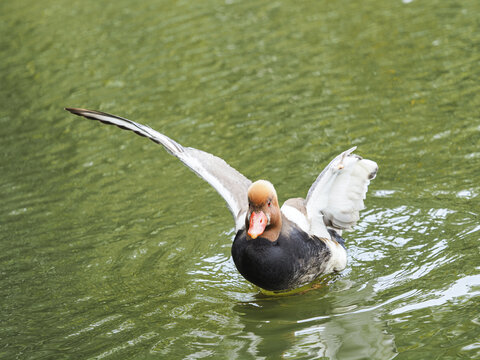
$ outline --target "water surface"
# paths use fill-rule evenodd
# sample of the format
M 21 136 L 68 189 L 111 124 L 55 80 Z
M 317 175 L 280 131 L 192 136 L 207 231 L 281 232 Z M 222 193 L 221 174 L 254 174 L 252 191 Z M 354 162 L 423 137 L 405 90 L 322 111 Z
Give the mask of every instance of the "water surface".
M 262 4 L 254 1 L 151 1 L 83 2 L 71 5 L 57 0 L 37 1 L 2 2 L 0 14 L 0 191 L 0 298 L 0 357 L 9 359 L 92 358 L 222 358 L 427 359 L 480 358 L 480 260 L 479 256 L 480 104 L 480 34 L 478 1 L 447 2 L 439 1 L 279 1 Z M 66 106 L 86 107 L 114 113 L 152 126 L 184 144 L 217 154 L 251 179 L 266 178 L 274 182 L 281 201 L 294 196 L 304 196 L 314 179 L 333 156 L 356 144 L 359 154 L 378 162 L 380 170 L 369 191 L 364 212 L 355 230 L 345 234 L 350 262 L 343 273 L 329 277 L 321 288 L 288 297 L 264 296 L 237 273 L 230 256 L 234 224 L 221 197 L 157 145 L 129 133 L 75 117 L 62 110 Z

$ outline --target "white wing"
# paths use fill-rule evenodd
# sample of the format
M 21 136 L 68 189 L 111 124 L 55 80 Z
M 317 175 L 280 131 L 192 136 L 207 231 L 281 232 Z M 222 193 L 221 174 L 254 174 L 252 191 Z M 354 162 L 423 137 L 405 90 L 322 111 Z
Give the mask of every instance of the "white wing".
M 71 108 L 65 108 L 72 113 L 90 119 L 117 126 L 123 129 L 130 130 L 141 136 L 147 137 L 156 143 L 162 145 L 170 154 L 175 156 L 200 177 L 209 183 L 225 200 L 234 218 L 237 231 L 245 226 L 245 215 L 248 208 L 247 192 L 250 185 L 251 181 L 229 165 L 222 159 L 206 152 L 192 148 L 184 147 L 168 137 L 146 126 L 127 119 L 101 112 L 83 109 Z
M 378 168 L 377 164 L 371 160 L 363 159 L 359 156 L 352 154 L 356 147 L 354 147 L 344 152 L 332 160 L 320 174 L 307 193 L 306 204 L 307 213 L 311 226 L 311 233 L 316 234 L 324 234 L 325 230 L 325 225 L 339 230 L 350 229 L 359 220 L 359 211 L 364 209 L 364 201 L 369 183 L 376 175 Z

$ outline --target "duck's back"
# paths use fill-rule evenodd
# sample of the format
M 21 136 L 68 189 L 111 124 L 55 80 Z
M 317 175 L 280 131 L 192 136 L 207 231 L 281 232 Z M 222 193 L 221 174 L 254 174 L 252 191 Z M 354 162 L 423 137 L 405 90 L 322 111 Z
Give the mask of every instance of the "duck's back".
M 307 284 L 323 273 L 331 256 L 330 251 L 323 241 L 318 238 L 309 235 L 285 219 L 279 238 L 273 242 L 261 237 L 247 240 L 246 231 L 241 229 L 236 236 L 232 248 L 232 256 L 237 269 L 247 280 L 264 289 L 272 291 L 289 290 Z

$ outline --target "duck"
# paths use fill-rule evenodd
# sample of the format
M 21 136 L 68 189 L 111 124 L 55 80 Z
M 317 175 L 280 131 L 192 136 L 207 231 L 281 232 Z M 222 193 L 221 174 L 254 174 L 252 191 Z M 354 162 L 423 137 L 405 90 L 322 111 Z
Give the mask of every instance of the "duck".
M 288 199 L 280 206 L 275 187 L 270 181 L 262 179 L 253 182 L 232 167 L 224 160 L 212 154 L 190 147 L 185 147 L 163 134 L 145 125 L 114 115 L 99 111 L 67 107 L 66 110 L 75 115 L 118 127 L 135 133 L 163 146 L 168 153 L 176 157 L 196 174 L 210 184 L 225 201 L 233 217 L 235 225 L 235 235 L 231 249 L 231 256 L 238 271 L 246 280 L 264 290 L 271 292 L 283 292 L 301 288 L 310 284 L 323 275 L 340 272 L 347 267 L 347 253 L 342 231 L 351 230 L 360 218 L 359 212 L 365 208 L 364 202 L 370 181 L 374 179 L 378 170 L 377 163 L 354 154 L 355 146 L 334 157 L 320 173 L 309 189 L 305 198 L 300 197 Z

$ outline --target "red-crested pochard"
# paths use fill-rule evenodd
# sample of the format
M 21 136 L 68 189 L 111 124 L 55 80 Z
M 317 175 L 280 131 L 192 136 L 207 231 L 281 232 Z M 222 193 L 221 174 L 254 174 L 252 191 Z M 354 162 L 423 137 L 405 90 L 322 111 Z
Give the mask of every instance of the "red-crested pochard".
M 263 289 L 271 291 L 291 290 L 308 284 L 321 275 L 341 271 L 346 267 L 347 257 L 344 241 L 341 236 L 343 230 L 350 229 L 359 220 L 359 211 L 363 209 L 365 196 L 369 182 L 375 177 L 378 167 L 376 163 L 353 154 L 355 147 L 343 152 L 332 160 L 320 174 L 309 190 L 305 199 L 301 198 L 288 199 L 280 209 L 274 185 L 265 180 L 251 181 L 230 166 L 222 159 L 203 151 L 188 147 L 184 147 L 168 137 L 144 125 L 119 117 L 101 112 L 75 108 L 65 108 L 74 114 L 132 131 L 162 145 L 170 154 L 175 156 L 199 176 L 213 186 L 226 202 L 234 218 L 236 235 L 232 247 L 232 258 L 239 272 L 249 281 Z

